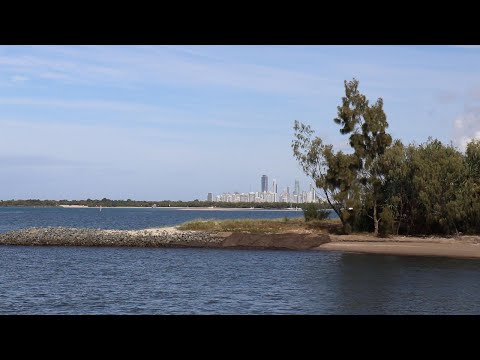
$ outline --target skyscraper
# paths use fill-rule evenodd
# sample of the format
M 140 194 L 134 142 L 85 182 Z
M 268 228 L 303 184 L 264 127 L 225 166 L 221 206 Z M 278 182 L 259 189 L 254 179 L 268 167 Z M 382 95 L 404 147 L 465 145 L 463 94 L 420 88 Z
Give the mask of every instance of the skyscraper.
M 266 175 L 262 175 L 261 180 L 261 192 L 268 192 L 268 176 Z
M 276 179 L 273 179 L 272 188 L 272 192 L 274 193 L 273 198 L 273 202 L 277 202 L 277 186 Z
M 295 188 L 296 202 L 298 203 L 301 193 L 300 195 L 300 188 L 299 181 L 297 178 L 295 181 Z
M 213 200 L 213 195 L 212 193 L 208 193 L 207 197 L 207 201 L 210 202 L 214 201 Z

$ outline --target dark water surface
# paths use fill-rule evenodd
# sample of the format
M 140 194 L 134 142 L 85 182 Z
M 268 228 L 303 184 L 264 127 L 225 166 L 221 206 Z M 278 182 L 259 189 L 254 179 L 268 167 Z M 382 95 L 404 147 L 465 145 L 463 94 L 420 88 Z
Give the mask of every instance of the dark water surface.
M 329 252 L 205 249 L 46 247 L 0 246 L 0 314 L 480 314 L 480 261 L 464 260 L 422 257 L 407 257 Z M 86 226 L 104 228 L 140 228 L 175 224 L 191 218 L 251 217 L 253 212 L 259 217 L 285 217 L 284 212 L 205 211 L 201 212 L 157 209 L 104 209 L 101 216 L 92 209 L 34 209 L 2 208 L 0 212 L 0 225 L 4 231 L 32 226 Z

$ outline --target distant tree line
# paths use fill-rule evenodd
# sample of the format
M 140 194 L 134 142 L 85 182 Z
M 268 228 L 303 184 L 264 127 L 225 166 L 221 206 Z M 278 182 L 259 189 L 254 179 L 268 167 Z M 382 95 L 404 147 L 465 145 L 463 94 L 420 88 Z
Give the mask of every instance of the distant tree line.
M 295 135 L 292 143 L 293 153 L 306 174 L 310 176 L 326 198 L 330 206 L 340 217 L 345 232 L 358 231 L 373 231 L 375 235 L 400 234 L 480 234 L 480 140 L 473 140 L 468 143 L 464 154 L 452 145 L 447 145 L 436 139 L 429 138 L 426 143 L 405 145 L 399 140 L 394 141 L 386 131 L 388 127 L 381 97 L 372 105 L 358 90 L 358 80 L 345 81 L 345 93 L 334 122 L 341 126 L 340 134 L 349 135 L 350 153 L 334 150 L 332 145 L 324 143 L 320 137 L 316 137 L 310 126 L 295 121 L 294 129 Z
M 0 206 L 13 206 L 36 207 L 54 207 L 62 205 L 81 205 L 91 207 L 150 207 L 154 206 L 161 207 L 205 207 L 234 208 L 247 208 L 280 209 L 284 209 L 290 206 L 290 204 L 284 203 L 261 203 L 239 202 L 235 203 L 229 202 L 212 202 L 196 200 L 190 201 L 169 200 L 153 201 L 141 201 L 128 199 L 126 200 L 113 200 L 105 198 L 99 200 L 94 199 L 78 200 L 40 200 L 36 199 L 20 200 L 0 200 Z M 304 208 L 307 204 L 298 204 L 298 208 Z M 327 204 L 322 207 L 328 207 Z

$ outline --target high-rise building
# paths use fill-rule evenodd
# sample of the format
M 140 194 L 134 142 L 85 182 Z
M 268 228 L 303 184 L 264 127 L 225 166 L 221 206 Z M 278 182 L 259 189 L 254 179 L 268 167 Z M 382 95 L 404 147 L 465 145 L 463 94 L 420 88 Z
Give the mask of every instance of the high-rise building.
M 311 182 L 310 184 L 310 189 L 309 193 L 311 194 L 310 197 L 311 197 L 311 201 L 309 202 L 316 202 L 317 198 L 316 200 L 316 193 L 315 188 Z
M 272 193 L 274 194 L 273 197 L 273 202 L 277 202 L 277 186 L 276 179 L 273 179 L 272 188 Z
M 266 175 L 262 175 L 261 180 L 261 192 L 268 192 L 268 176 Z
M 207 197 L 207 201 L 210 202 L 214 201 L 213 200 L 213 193 L 208 193 Z
M 295 181 L 295 190 L 294 192 L 296 197 L 296 201 L 298 204 L 301 195 L 300 190 L 299 180 L 297 178 Z

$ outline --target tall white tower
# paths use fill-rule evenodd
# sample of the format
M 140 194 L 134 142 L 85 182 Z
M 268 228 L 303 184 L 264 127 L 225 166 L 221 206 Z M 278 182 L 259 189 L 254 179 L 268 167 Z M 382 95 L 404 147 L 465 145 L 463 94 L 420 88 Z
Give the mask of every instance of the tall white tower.
M 295 181 L 295 191 L 296 199 L 296 203 L 298 203 L 301 195 L 300 192 L 300 188 L 299 181 L 297 178 Z

